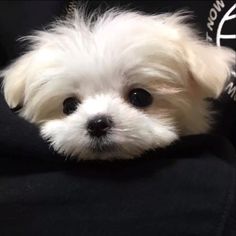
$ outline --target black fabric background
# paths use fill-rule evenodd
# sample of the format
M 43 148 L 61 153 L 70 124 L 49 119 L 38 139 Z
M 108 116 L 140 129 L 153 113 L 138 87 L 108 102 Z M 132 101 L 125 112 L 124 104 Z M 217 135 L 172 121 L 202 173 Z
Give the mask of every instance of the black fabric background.
M 0 235 L 6 236 L 19 235 L 122 235 L 156 235 L 160 236 L 177 235 L 204 235 L 208 236 L 223 235 L 229 236 L 236 235 L 236 214 L 235 183 L 236 179 L 235 166 L 236 155 L 234 145 L 235 130 L 234 119 L 235 105 L 226 94 L 216 104 L 219 110 L 224 109 L 219 127 L 214 134 L 185 137 L 166 149 L 147 153 L 139 160 L 108 163 L 104 162 L 65 162 L 64 158 L 55 154 L 39 136 L 37 128 L 23 120 L 9 110 L 1 94 L 0 102 Z M 16 42 L 17 38 L 27 34 L 34 29 L 41 29 L 55 17 L 63 14 L 66 1 L 0 1 L 0 66 L 2 67 L 21 54 L 24 47 Z M 210 8 L 215 1 L 108 1 L 101 6 L 124 5 L 151 13 L 170 11 L 183 8 L 194 11 L 196 25 L 205 35 L 206 23 Z M 100 5 L 102 1 L 89 1 L 88 6 L 92 9 Z

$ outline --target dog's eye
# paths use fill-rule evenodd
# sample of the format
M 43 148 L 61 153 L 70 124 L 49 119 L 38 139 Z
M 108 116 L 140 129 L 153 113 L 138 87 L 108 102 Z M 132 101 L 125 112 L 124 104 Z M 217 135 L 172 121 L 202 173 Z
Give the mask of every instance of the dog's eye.
M 152 103 L 153 99 L 150 93 L 145 90 L 140 88 L 138 88 L 131 90 L 129 93 L 128 98 L 131 104 L 135 106 L 135 107 L 139 107 L 141 108 L 149 106 Z
M 76 110 L 79 103 L 79 100 L 75 97 L 68 97 L 70 98 L 66 98 L 63 103 L 63 110 L 64 114 L 68 115 L 72 113 Z

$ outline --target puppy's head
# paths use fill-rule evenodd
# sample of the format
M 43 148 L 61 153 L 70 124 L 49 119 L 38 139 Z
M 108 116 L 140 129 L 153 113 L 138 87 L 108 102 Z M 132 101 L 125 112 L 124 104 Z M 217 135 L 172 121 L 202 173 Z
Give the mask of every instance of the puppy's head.
M 179 13 L 150 16 L 132 12 L 124 12 L 110 11 L 94 20 L 86 19 L 77 11 L 72 19 L 55 23 L 49 30 L 40 32 L 28 37 L 31 42 L 31 49 L 1 73 L 4 78 L 3 88 L 6 100 L 11 108 L 21 105 L 20 115 L 31 122 L 39 124 L 42 136 L 50 142 L 56 151 L 81 159 L 97 159 L 132 158 L 149 149 L 164 147 L 182 135 L 206 132 L 210 125 L 210 119 L 209 110 L 205 101 L 207 97 L 217 97 L 221 92 L 230 71 L 230 67 L 235 59 L 234 53 L 228 49 L 214 47 L 200 40 L 196 34 L 185 22 L 186 17 Z

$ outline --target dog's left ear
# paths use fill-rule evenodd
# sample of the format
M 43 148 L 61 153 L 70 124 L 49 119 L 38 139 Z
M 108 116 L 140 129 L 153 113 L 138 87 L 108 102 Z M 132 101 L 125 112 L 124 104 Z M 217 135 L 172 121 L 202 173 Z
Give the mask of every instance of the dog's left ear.
M 191 76 L 198 85 L 202 93 L 203 97 L 217 98 L 221 93 L 227 80 L 230 76 L 231 71 L 232 67 L 235 63 L 236 58 L 235 57 L 235 53 L 233 50 L 226 48 L 213 46 L 204 42 L 193 42 L 185 47 L 187 55 L 186 57 L 187 63 L 189 70 Z

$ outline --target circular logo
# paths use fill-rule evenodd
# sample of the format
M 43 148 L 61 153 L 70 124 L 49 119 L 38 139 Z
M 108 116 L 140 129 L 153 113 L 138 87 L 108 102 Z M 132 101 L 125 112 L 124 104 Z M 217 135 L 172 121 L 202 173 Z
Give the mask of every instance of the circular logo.
M 233 29 L 232 27 L 232 31 L 234 30 L 234 32 L 230 32 L 228 34 L 226 29 L 226 33 L 224 33 L 224 29 L 230 28 L 230 25 L 234 23 L 232 23 L 236 18 L 236 4 L 234 4 L 225 14 L 221 20 L 220 21 L 219 25 L 217 29 L 216 38 L 216 42 L 217 46 L 221 46 L 221 44 L 226 44 L 222 41 L 228 40 L 235 40 L 231 42 L 234 42 L 233 46 L 235 46 L 236 41 L 236 37 L 235 28 Z M 229 24 L 229 27 L 226 26 Z M 227 41 L 226 42 L 227 45 Z
M 208 41 L 216 43 L 217 46 L 225 46 L 230 47 L 236 50 L 236 34 L 235 30 L 236 26 L 236 3 L 230 1 L 216 0 L 213 4 L 209 11 L 209 13 L 207 23 L 207 28 L 206 37 Z

